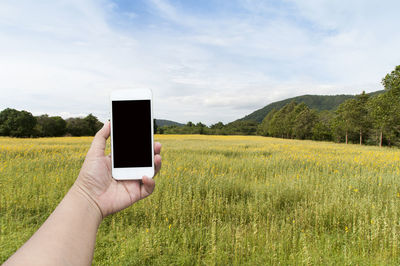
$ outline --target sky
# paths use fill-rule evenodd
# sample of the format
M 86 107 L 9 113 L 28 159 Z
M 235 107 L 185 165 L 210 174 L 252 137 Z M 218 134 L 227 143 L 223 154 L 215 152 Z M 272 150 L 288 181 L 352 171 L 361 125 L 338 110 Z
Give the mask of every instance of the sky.
M 154 117 L 181 122 L 202 122 L 208 125 L 221 121 L 227 123 L 242 117 L 272 102 L 306 94 L 330 95 L 369 92 L 383 89 L 380 80 L 400 63 L 400 33 L 398 35 L 400 0 L 355 0 L 343 1 L 321 0 L 264 0 L 175 0 L 36 0 L 1 0 L 0 5 L 0 110 L 11 108 L 30 111 L 35 115 L 46 114 L 67 117 L 85 116 L 91 113 L 103 121 L 109 118 L 109 95 L 111 91 L 121 89 L 150 88 L 153 92 Z

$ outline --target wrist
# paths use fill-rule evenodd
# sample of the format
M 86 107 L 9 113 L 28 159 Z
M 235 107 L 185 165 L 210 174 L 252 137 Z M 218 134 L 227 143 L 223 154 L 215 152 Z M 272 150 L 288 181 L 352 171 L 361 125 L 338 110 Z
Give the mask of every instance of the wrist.
M 104 217 L 99 207 L 95 201 L 92 198 L 85 190 L 75 183 L 74 183 L 69 192 L 67 193 L 69 194 L 73 197 L 81 204 L 86 208 L 91 217 L 93 217 L 98 224 L 100 224 Z

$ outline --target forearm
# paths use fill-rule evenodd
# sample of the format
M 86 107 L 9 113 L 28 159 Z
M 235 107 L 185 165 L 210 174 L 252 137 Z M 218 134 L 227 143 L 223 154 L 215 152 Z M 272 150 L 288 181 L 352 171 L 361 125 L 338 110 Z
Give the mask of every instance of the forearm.
M 92 261 L 96 237 L 97 230 L 102 218 L 101 213 L 96 205 L 82 192 L 77 187 L 73 186 L 51 215 L 35 234 L 11 257 L 6 261 L 5 265 L 90 265 Z

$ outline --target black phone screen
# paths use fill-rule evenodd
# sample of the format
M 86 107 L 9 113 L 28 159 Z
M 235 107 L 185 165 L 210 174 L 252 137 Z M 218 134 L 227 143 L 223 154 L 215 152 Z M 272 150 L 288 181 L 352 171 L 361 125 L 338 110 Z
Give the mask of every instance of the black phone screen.
M 112 101 L 112 109 L 113 158 L 114 168 L 133 167 L 152 167 L 152 153 L 151 138 L 152 134 L 151 125 L 151 104 L 150 100 L 120 100 L 116 101 Z

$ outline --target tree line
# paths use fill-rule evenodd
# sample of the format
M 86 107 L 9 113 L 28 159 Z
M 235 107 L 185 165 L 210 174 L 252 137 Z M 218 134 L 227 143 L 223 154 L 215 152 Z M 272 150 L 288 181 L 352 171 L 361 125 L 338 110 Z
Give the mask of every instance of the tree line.
M 158 126 L 154 122 L 154 132 L 160 134 L 195 134 L 218 135 L 257 135 L 295 139 L 304 139 L 350 143 L 386 145 L 400 145 L 400 65 L 381 80 L 385 90 L 381 93 L 372 96 L 363 92 L 355 97 L 345 101 L 334 111 L 319 111 L 311 108 L 304 103 L 291 102 L 279 109 L 272 109 L 264 118 L 261 123 L 249 120 L 239 120 L 226 124 L 221 122 L 208 126 L 200 122 L 196 123 L 189 122 L 183 126 Z M 69 118 L 65 120 L 57 115 L 51 117 L 47 115 L 35 116 L 28 112 L 8 108 L 0 112 L 0 136 L 25 137 L 52 137 L 69 135 L 74 136 L 93 136 L 103 125 L 96 117 L 91 114 L 83 118 Z
M 189 122 L 183 126 L 166 126 L 157 128 L 157 133 L 164 134 L 198 134 L 221 135 L 257 135 L 295 139 L 303 139 L 365 144 L 390 145 L 400 145 L 400 66 L 398 66 L 381 80 L 385 89 L 383 93 L 371 96 L 363 92 L 355 97 L 345 101 L 334 111 L 319 111 L 309 108 L 306 104 L 293 101 L 278 109 L 272 109 L 264 118 L 260 124 L 255 121 L 242 120 L 226 124 L 219 122 L 208 127 L 200 122 L 196 124 Z
M 259 134 L 266 136 L 288 138 L 322 140 L 349 143 L 386 145 L 400 145 L 400 66 L 397 66 L 394 71 L 384 77 L 382 83 L 385 89 L 383 93 L 374 96 L 370 96 L 364 92 L 352 99 L 347 100 L 338 106 L 336 111 L 332 112 L 326 111 L 319 112 L 311 109 L 304 104 L 299 104 L 292 102 L 280 109 L 271 111 L 264 119 L 259 128 Z
M 21 137 L 48 137 L 71 136 L 94 136 L 95 134 L 103 125 L 96 117 L 90 114 L 83 118 L 78 117 L 74 118 L 69 118 L 65 120 L 59 116 L 49 116 L 46 114 L 38 116 L 34 116 L 29 112 L 24 110 L 20 111 L 8 108 L 0 112 L 0 136 Z
M 189 121 L 188 123 L 183 126 L 175 126 L 177 125 L 169 126 L 157 127 L 155 132 L 159 134 L 193 134 L 216 135 L 256 135 L 259 124 L 255 121 L 236 121 L 226 124 L 219 122 L 208 127 L 204 124 L 200 122 L 195 124 Z

